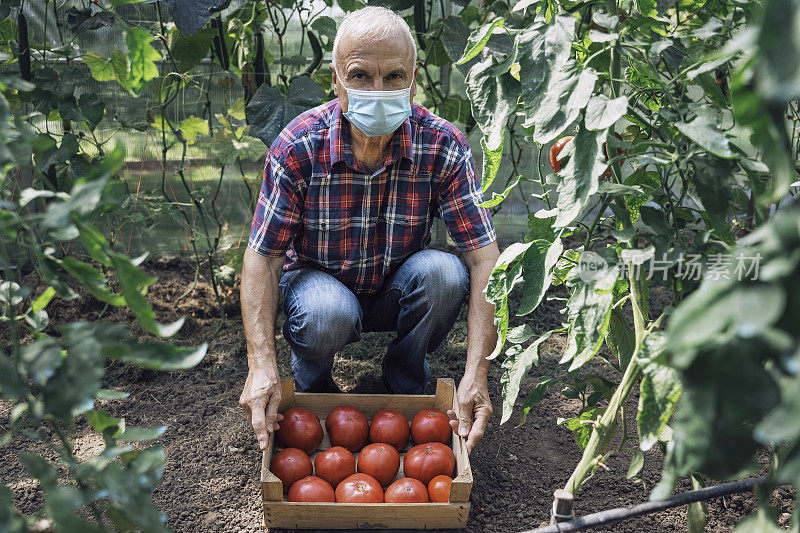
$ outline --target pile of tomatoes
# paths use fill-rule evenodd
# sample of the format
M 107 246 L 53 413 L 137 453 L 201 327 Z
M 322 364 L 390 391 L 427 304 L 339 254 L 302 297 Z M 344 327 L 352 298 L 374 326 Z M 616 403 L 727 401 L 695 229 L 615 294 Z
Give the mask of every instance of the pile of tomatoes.
M 417 413 L 410 424 L 404 415 L 396 410 L 384 409 L 374 415 L 371 424 L 359 409 L 344 404 L 331 409 L 324 423 L 332 446 L 318 454 L 312 462 L 310 457 L 322 442 L 324 434 L 319 416 L 301 406 L 287 410 L 276 434 L 277 443 L 282 449 L 273 456 L 269 469 L 282 481 L 289 502 L 400 503 L 448 502 L 456 458 L 448 445 L 452 432 L 447 416 L 435 409 L 426 409 Z M 400 469 L 401 453 L 409 443 L 410 439 L 414 444 L 402 458 L 405 477 L 395 480 Z

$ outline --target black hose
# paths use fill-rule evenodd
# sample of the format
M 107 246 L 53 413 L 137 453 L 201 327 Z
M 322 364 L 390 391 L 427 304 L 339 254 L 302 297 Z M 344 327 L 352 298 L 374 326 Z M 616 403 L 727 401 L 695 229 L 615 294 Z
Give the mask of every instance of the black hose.
M 647 502 L 630 506 L 607 510 L 587 515 L 576 519 L 522 532 L 523 533 L 562 533 L 579 531 L 635 517 L 689 504 L 732 494 L 751 491 L 758 487 L 766 484 L 766 477 L 759 477 L 742 480 L 686 492 L 671 497 L 664 500 Z

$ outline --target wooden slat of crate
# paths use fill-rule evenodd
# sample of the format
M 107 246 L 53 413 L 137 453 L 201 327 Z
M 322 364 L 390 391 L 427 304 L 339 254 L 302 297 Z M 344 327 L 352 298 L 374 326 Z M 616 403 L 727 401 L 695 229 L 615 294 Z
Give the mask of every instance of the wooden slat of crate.
M 450 504 L 362 504 L 285 502 L 282 483 L 268 468 L 274 449 L 274 438 L 270 433 L 267 448 L 263 451 L 261 477 L 266 527 L 305 528 L 385 528 L 398 529 L 465 528 L 469 511 L 469 498 L 473 480 L 464 438 L 454 435 L 451 444 L 456 460 L 456 475 L 451 486 Z M 328 412 L 336 406 L 345 404 L 360 408 L 369 419 L 380 409 L 391 408 L 400 412 L 410 419 L 420 410 L 433 407 L 443 412 L 452 409 L 459 415 L 455 385 L 453 379 L 438 379 L 436 395 L 393 395 L 302 393 L 294 391 L 294 381 L 290 378 L 282 382 L 281 412 L 295 406 L 304 407 L 316 413 L 323 423 Z M 326 433 L 319 450 L 329 449 L 330 443 Z M 397 477 L 403 477 L 402 463 Z
M 272 502 L 263 502 L 266 527 L 274 527 L 296 529 L 322 528 L 329 529 L 419 529 L 462 528 L 466 527 L 470 503 L 383 504 L 323 503 Z

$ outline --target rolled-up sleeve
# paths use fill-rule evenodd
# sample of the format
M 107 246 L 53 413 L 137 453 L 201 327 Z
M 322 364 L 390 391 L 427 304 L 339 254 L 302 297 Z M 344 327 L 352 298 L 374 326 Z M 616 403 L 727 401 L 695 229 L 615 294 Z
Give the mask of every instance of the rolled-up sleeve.
M 495 241 L 496 235 L 490 212 L 485 208 L 479 206 L 483 201 L 480 184 L 476 176 L 473 158 L 470 150 L 463 150 L 442 185 L 439 203 L 441 216 L 447 227 L 450 235 L 461 252 L 483 247 Z
M 252 222 L 248 246 L 259 254 L 269 257 L 279 257 L 286 254 L 299 228 L 302 217 L 302 208 L 304 200 L 301 186 L 293 175 L 287 171 L 287 165 L 280 162 L 270 149 L 265 162 L 262 185 Z

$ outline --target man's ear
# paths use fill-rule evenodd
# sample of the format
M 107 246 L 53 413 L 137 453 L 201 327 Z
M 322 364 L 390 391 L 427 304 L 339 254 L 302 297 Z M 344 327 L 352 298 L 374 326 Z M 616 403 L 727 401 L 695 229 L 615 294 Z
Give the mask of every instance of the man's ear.
M 415 65 L 414 71 L 413 74 L 413 80 L 411 85 L 410 96 L 413 103 L 413 98 L 415 97 L 417 90 L 417 77 L 419 69 L 419 67 Z
M 332 86 L 334 94 L 338 97 L 339 97 L 338 91 L 336 70 L 332 64 L 328 64 L 331 71 L 332 77 Z

